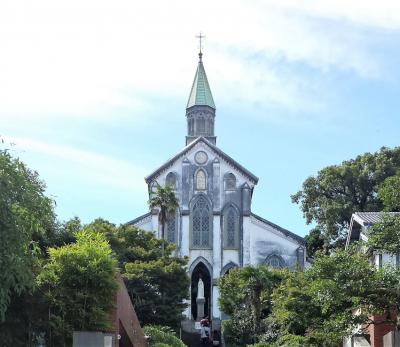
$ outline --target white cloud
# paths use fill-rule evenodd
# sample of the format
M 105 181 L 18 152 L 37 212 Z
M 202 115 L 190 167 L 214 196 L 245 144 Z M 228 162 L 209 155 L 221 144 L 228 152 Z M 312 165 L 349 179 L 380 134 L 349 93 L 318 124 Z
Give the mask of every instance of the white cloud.
M 271 0 L 267 0 L 267 2 L 281 8 L 294 9 L 314 16 L 337 19 L 343 19 L 353 23 L 362 25 L 390 30 L 396 30 L 400 29 L 400 2 L 396 0 L 383 0 L 379 1 L 373 0 L 354 0 L 350 1 L 346 0 L 289 0 L 283 1 Z
M 99 186 L 114 187 L 135 193 L 142 193 L 146 191 L 146 186 L 144 182 L 144 178 L 150 171 L 144 167 L 138 166 L 122 160 L 84 150 L 62 145 L 40 141 L 30 138 L 2 136 L 5 142 L 12 145 L 12 150 L 18 154 L 26 151 L 31 158 L 33 153 L 39 154 L 45 162 L 48 162 L 52 168 L 61 172 L 66 176 L 69 176 L 75 172 L 79 172 L 79 180 L 91 184 L 98 184 Z
M 44 0 L 7 0 L 0 3 L 0 41 L 2 53 L 0 57 L 0 117 L 9 121 L 16 117 L 21 118 L 58 117 L 62 114 L 71 117 L 120 117 L 114 110 L 121 107 L 141 116 L 158 108 L 145 95 L 151 95 L 179 99 L 184 103 L 193 77 L 196 57 L 194 35 L 200 28 L 207 34 L 205 62 L 213 86 L 218 85 L 220 99 L 249 97 L 253 102 L 270 102 L 292 109 L 314 108 L 321 106 L 312 102 L 312 92 L 303 77 L 292 71 L 286 74 L 273 70 L 276 60 L 290 65 L 299 62 L 315 69 L 347 69 L 365 77 L 379 78 L 385 68 L 374 54 L 369 37 L 358 25 L 394 30 L 400 28 L 400 12 L 396 1 L 340 1 L 272 0 L 253 2 L 233 0 L 196 2 L 192 1 L 70 0 L 66 1 Z M 256 64 L 248 58 L 256 54 L 265 60 L 264 64 Z

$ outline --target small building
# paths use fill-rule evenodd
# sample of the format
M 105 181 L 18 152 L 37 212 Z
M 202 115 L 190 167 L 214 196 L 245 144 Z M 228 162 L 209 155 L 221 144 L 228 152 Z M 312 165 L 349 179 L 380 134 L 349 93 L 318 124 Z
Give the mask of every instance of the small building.
M 145 347 L 147 344 L 144 333 L 141 327 L 128 293 L 125 285 L 121 276 L 118 273 L 117 280 L 119 285 L 115 298 L 115 304 L 111 313 L 112 327 L 109 331 L 100 332 L 86 331 L 75 331 L 73 334 L 73 347 Z
M 385 335 L 387 340 L 393 336 L 397 336 L 394 332 L 393 324 L 381 324 L 377 325 L 370 325 L 367 329 L 367 334 L 355 334 L 352 336 L 344 339 L 343 347 L 392 347 L 392 344 L 388 345 L 385 341 Z M 346 244 L 346 250 L 350 245 L 352 243 L 358 241 L 364 242 L 368 241 L 368 230 L 376 223 L 380 221 L 385 214 L 389 214 L 391 216 L 400 216 L 400 212 L 357 212 L 352 214 Z M 383 253 L 371 251 L 371 261 L 377 268 L 381 268 L 383 265 L 388 264 L 400 266 L 400 253 L 395 256 Z M 381 320 L 386 319 L 382 316 L 374 316 L 373 320 Z

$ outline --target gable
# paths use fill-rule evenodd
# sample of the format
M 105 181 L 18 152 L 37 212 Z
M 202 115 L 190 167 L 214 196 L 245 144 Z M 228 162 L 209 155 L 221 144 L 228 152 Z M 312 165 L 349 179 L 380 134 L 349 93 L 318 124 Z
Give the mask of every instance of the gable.
M 195 154 L 200 150 L 204 151 L 208 156 L 208 160 L 218 160 L 222 166 L 225 166 L 236 174 L 242 176 L 243 180 L 249 181 L 253 186 L 258 183 L 258 178 L 230 157 L 217 147 L 202 137 L 200 137 L 194 141 L 152 173 L 144 179 L 148 184 L 170 170 L 174 171 L 174 167 L 180 166 L 183 161 L 186 160 L 195 164 Z

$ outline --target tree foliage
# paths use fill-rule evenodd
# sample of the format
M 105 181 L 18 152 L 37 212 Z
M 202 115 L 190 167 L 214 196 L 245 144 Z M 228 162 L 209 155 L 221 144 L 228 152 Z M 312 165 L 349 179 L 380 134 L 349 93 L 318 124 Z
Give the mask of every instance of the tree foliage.
M 395 326 L 397 320 L 392 316 L 393 308 L 399 305 L 400 295 L 399 287 L 400 279 L 400 270 L 391 267 L 377 268 L 369 262 L 369 254 L 359 253 L 355 248 L 347 251 L 337 250 L 330 256 L 318 251 L 312 268 L 302 271 L 281 271 L 275 274 L 264 267 L 233 270 L 219 281 L 220 297 L 219 301 L 221 309 L 232 316 L 222 325 L 228 342 L 241 346 L 254 343 L 259 347 L 266 346 L 275 347 L 279 346 L 332 347 L 338 346 L 343 337 L 347 336 L 360 326 L 367 326 L 373 324 L 381 324 L 385 321 L 373 320 L 373 316 L 377 314 L 382 315 Z M 263 283 L 263 290 L 254 292 L 253 283 Z M 253 308 L 254 303 L 259 304 L 261 314 L 257 317 Z M 253 300 L 256 293 L 258 300 Z
M 168 219 L 169 218 L 174 215 L 176 210 L 179 206 L 179 202 L 172 187 L 170 186 L 161 187 L 159 184 L 156 191 L 153 195 L 148 202 L 150 209 L 160 208 L 159 215 L 158 215 L 161 226 L 162 251 L 164 252 L 165 227 L 165 225 Z
M 50 323 L 53 329 L 51 343 L 62 344 L 70 338 L 73 330 L 102 330 L 110 328 L 110 311 L 113 306 L 117 285 L 116 278 L 116 261 L 113 257 L 111 249 L 104 236 L 87 228 L 75 235 L 76 243 L 49 249 L 49 260 L 37 278 L 38 288 L 44 293 L 50 312 Z
M 359 253 L 354 250 L 349 251 L 337 250 L 330 257 L 319 253 L 312 267 L 303 273 L 295 272 L 290 275 L 273 294 L 273 316 L 280 326 L 280 331 L 283 335 L 296 335 L 308 337 L 309 343 L 319 346 L 337 346 L 341 339 L 351 333 L 360 325 L 379 324 L 383 322 L 372 320 L 371 315 L 378 313 L 389 318 L 394 305 L 399 300 L 398 291 L 400 277 L 398 271 L 391 268 L 376 269 L 370 262 L 367 254 Z
M 320 250 L 324 249 L 325 243 L 325 238 L 322 231 L 318 228 L 313 228 L 309 233 L 309 234 L 304 237 L 306 245 L 306 253 L 308 257 L 313 258 L 318 250 Z
M 168 327 L 153 325 L 149 325 L 144 327 L 144 331 L 147 336 L 149 336 L 149 347 L 163 347 L 167 346 L 176 347 L 185 347 L 185 345 L 175 334 L 173 330 Z
M 265 266 L 261 266 L 253 267 L 249 266 L 230 270 L 229 273 L 219 279 L 218 284 L 220 295 L 218 302 L 221 310 L 230 315 L 231 319 L 224 323 L 224 330 L 232 341 L 240 345 L 254 343 L 258 341 L 260 335 L 266 333 L 268 326 L 268 322 L 263 321 L 271 313 L 271 295 L 273 290 L 282 279 L 282 273 Z
M 114 252 L 118 259 L 119 265 L 137 314 L 142 324 L 154 324 L 178 327 L 182 317 L 182 313 L 186 306 L 183 300 L 188 298 L 189 279 L 187 275 L 187 258 L 176 257 L 172 255 L 176 245 L 166 242 L 163 252 L 163 241 L 157 238 L 153 233 L 144 231 L 129 225 L 116 226 L 99 218 L 89 226 L 102 233 L 107 237 Z
M 344 161 L 339 165 L 329 166 L 319 171 L 317 175 L 306 179 L 301 190 L 292 196 L 292 201 L 300 205 L 307 223 L 315 222 L 324 235 L 326 248 L 334 244 L 343 244 L 345 236 L 352 213 L 359 211 L 381 211 L 384 205 L 379 197 L 383 198 L 383 192 L 378 197 L 378 191 L 382 183 L 390 176 L 394 176 L 400 168 L 400 147 L 392 149 L 384 148 L 375 153 L 366 153 L 351 160 Z
M 25 164 L 18 159 L 12 158 L 7 150 L 0 150 L 0 233 L 1 237 L 0 248 L 0 322 L 4 321 L 6 311 L 10 303 L 11 296 L 21 294 L 33 285 L 34 278 L 32 270 L 37 260 L 38 250 L 36 240 L 49 232 L 54 224 L 53 201 L 44 195 L 45 185 L 39 178 L 37 173 L 27 168 Z
M 368 231 L 368 246 L 377 251 L 381 253 L 387 253 L 395 256 L 400 253 L 400 215 L 388 215 L 384 215 L 382 219 L 371 227 Z
M 400 171 L 398 171 L 396 175 L 386 178 L 380 187 L 378 191 L 378 195 L 379 199 L 383 202 L 386 211 L 400 211 Z

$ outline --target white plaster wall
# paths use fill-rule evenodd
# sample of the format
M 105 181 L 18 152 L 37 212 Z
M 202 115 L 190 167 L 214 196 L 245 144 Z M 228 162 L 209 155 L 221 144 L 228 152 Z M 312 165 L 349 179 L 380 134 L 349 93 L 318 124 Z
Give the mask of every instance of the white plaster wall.
M 213 262 L 213 250 L 195 249 L 193 249 L 189 251 L 189 262 L 188 267 L 190 267 L 193 262 L 199 257 L 201 257 L 205 258 L 212 266 Z M 211 278 L 213 274 L 210 274 Z
M 213 318 L 219 318 L 221 317 L 221 313 L 218 305 L 219 291 L 217 286 L 213 286 L 213 304 L 212 306 L 213 310 L 212 315 L 213 313 Z
M 153 231 L 157 236 L 158 237 L 160 238 L 161 237 L 161 233 L 159 229 L 158 215 L 152 215 L 152 220 L 151 224 L 152 224 Z
M 250 217 L 250 223 L 246 223 L 246 227 L 251 234 L 250 245 L 250 264 L 255 265 L 262 263 L 269 254 L 276 254 L 281 256 L 285 260 L 287 267 L 295 266 L 297 259 L 296 249 L 300 246 L 296 241 L 289 238 L 271 226 L 261 222 Z
M 226 265 L 231 262 L 235 263 L 235 264 L 239 265 L 239 250 L 223 250 L 223 265 L 222 267 Z
M 134 224 L 137 228 L 148 231 L 153 231 L 153 228 L 152 221 L 151 217 L 148 217 L 143 220 L 144 221 L 139 221 L 139 222 Z
M 213 267 L 213 278 L 218 278 L 221 270 L 221 237 L 220 222 L 221 216 L 219 215 L 215 215 L 213 219 L 213 258 L 214 262 L 212 263 Z
M 182 227 L 180 231 L 182 233 L 181 238 L 181 255 L 184 256 L 189 256 L 189 216 L 185 215 L 186 216 L 182 216 Z
M 246 216 L 247 217 L 243 217 L 243 264 L 244 266 L 252 264 L 251 263 L 250 253 L 251 235 L 251 222 L 250 217 Z

